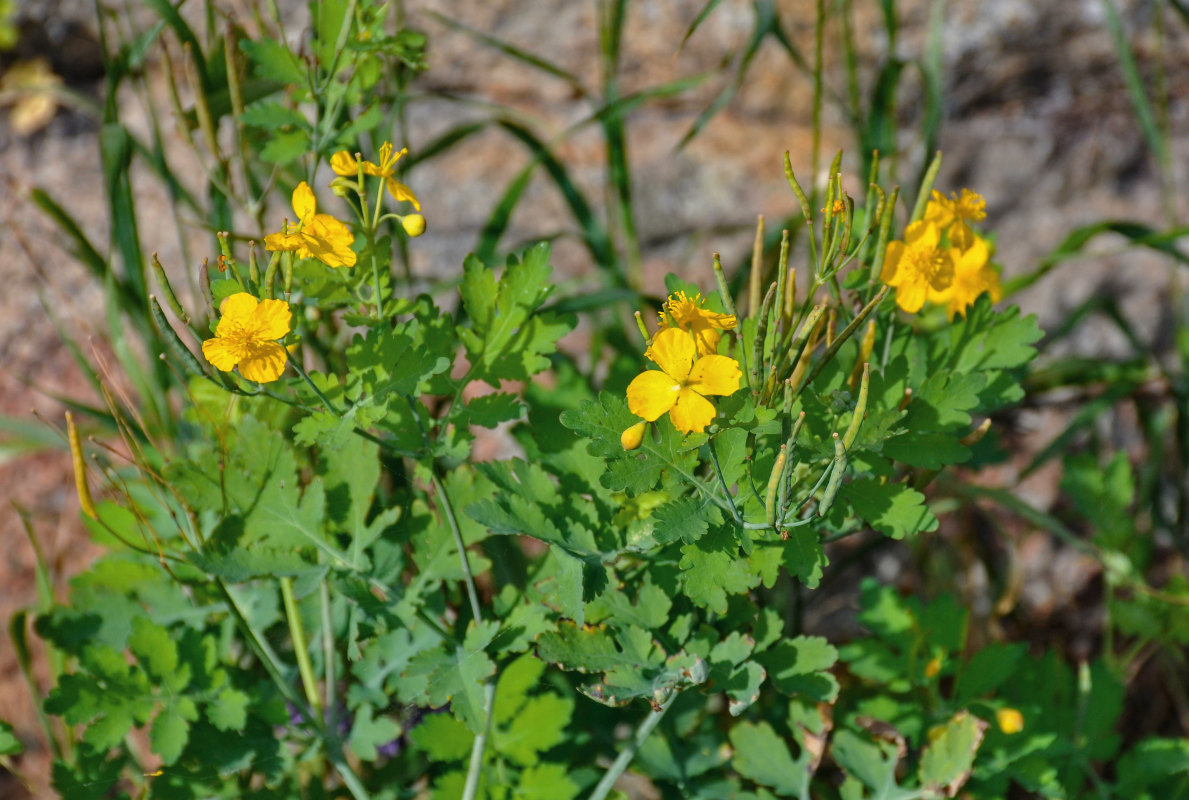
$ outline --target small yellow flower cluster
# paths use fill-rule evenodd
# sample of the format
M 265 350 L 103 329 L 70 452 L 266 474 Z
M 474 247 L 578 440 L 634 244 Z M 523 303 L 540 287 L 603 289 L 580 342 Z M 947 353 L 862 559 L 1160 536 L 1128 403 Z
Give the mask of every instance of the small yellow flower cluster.
M 988 242 L 973 231 L 969 222 L 981 222 L 985 217 L 985 201 L 981 196 L 966 189 L 947 198 L 935 190 L 922 219 L 909 225 L 903 241 L 889 242 L 880 279 L 897 290 L 896 304 L 907 313 L 920 311 L 926 301 L 945 306 L 951 320 L 957 314 L 965 315 L 966 309 L 984 292 L 989 292 L 994 303 L 1003 297 L 998 274 L 990 262 L 991 250 Z
M 738 364 L 733 358 L 716 354 L 717 346 L 723 330 L 734 328 L 737 322 L 734 316 L 712 312 L 702 307 L 703 300 L 699 294 L 690 299 L 683 291 L 668 297 L 660 319 L 660 328 L 644 354 L 661 368 L 645 371 L 636 377 L 627 388 L 627 400 L 630 411 L 650 423 L 668 413 L 675 428 L 687 434 L 704 431 L 717 412 L 706 396 L 726 396 L 738 390 L 742 374 Z M 637 423 L 623 432 L 621 443 L 625 449 L 635 449 L 643 441 L 644 423 Z
M 278 341 L 290 331 L 291 313 L 287 302 L 270 299 L 259 300 L 245 291 L 228 296 L 220 306 L 221 317 L 214 338 L 204 341 L 202 351 L 207 361 L 221 371 L 230 371 L 238 367 L 244 378 L 260 383 L 276 381 L 285 370 L 286 350 Z M 291 202 L 298 222 L 284 224 L 280 232 L 265 236 L 265 248 L 269 251 L 291 251 L 299 258 L 316 258 L 331 267 L 353 267 L 358 258 L 352 247 L 355 237 L 348 225 L 330 215 L 317 213 L 316 197 L 309 185 L 303 180 L 293 191 Z M 394 154 L 392 144 L 385 142 L 379 150 L 380 164 L 358 160 L 346 151 L 340 151 L 331 158 L 331 167 L 339 177 L 355 177 L 361 173 L 383 178 L 390 194 L 398 202 L 409 202 L 420 212 L 420 203 L 411 190 L 393 177 L 395 163 L 408 151 L 404 149 Z M 398 217 L 408 236 L 418 236 L 425 231 L 425 219 L 418 213 Z

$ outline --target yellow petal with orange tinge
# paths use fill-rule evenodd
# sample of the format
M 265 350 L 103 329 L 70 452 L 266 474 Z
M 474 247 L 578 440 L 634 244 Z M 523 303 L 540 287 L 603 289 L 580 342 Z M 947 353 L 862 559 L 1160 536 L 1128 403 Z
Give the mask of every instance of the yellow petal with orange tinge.
M 227 339 L 217 337 L 203 341 L 202 352 L 207 361 L 221 371 L 231 371 L 239 361 L 241 354 L 241 348 Z
M 306 182 L 302 181 L 294 190 L 292 197 L 292 203 L 294 211 L 303 224 L 316 213 L 316 200 L 314 194 Z
M 696 355 L 696 347 L 689 333 L 677 328 L 668 328 L 658 332 L 654 338 L 646 355 L 676 382 L 684 383 L 689 373 Z
M 672 378 L 663 372 L 655 370 L 649 370 L 640 374 L 629 384 L 626 394 L 629 408 L 632 413 L 649 421 L 654 421 L 671 409 L 677 401 L 681 386 Z
M 684 433 L 701 432 L 713 421 L 716 412 L 712 403 L 691 389 L 685 388 L 679 392 L 676 403 L 670 411 L 670 418 L 675 428 Z
M 386 185 L 389 192 L 397 202 L 404 201 L 410 202 L 419 213 L 421 210 L 421 206 L 417 198 L 409 187 L 390 177 L 386 179 Z
M 220 305 L 221 318 L 216 329 L 216 336 L 226 336 L 233 331 L 242 328 L 251 324 L 251 319 L 258 305 L 258 300 L 253 296 L 244 292 L 238 292 L 225 298 Z
M 275 342 L 260 342 L 254 344 L 247 355 L 239 362 L 239 370 L 242 376 L 248 380 L 259 383 L 265 383 L 277 380 L 284 371 L 286 359 L 285 349 L 279 344 Z
M 290 331 L 291 313 L 289 306 L 285 301 L 273 299 L 264 299 L 259 303 L 253 315 L 255 335 L 261 339 L 274 340 L 282 338 Z
M 330 165 L 333 171 L 338 175 L 344 177 L 357 177 L 358 173 L 358 163 L 354 157 L 346 150 L 342 150 L 335 153 L 330 160 Z
M 742 374 L 738 364 L 734 359 L 719 355 L 707 355 L 697 360 L 690 371 L 687 382 L 689 388 L 702 395 L 729 395 L 738 390 Z

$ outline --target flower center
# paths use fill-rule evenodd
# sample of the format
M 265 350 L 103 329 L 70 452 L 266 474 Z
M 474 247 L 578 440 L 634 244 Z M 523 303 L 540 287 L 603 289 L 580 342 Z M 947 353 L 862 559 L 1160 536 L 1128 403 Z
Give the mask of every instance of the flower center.
M 941 251 L 935 248 L 912 248 L 908 255 L 908 269 L 923 280 L 933 283 L 943 269 L 945 262 L 945 256 Z

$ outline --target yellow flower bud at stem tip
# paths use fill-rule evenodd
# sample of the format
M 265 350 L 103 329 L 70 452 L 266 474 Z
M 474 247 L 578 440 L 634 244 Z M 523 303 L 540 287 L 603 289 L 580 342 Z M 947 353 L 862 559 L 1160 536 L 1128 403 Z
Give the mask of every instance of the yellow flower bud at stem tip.
M 630 451 L 639 448 L 642 443 L 645 432 L 646 422 L 641 421 L 624 430 L 621 435 L 621 445 L 625 451 Z
M 401 225 L 407 235 L 413 238 L 421 236 L 426 231 L 426 219 L 420 214 L 412 214 L 401 217 Z

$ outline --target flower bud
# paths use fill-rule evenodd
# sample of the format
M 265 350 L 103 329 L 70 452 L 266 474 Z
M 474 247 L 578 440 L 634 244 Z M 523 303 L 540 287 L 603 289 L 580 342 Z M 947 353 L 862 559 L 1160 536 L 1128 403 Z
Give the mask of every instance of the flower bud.
M 353 192 L 358 192 L 359 188 L 358 183 L 343 177 L 337 177 L 328 185 L 336 196 L 343 197 L 347 197 Z
M 1009 735 L 1017 733 L 1023 730 L 1024 726 L 1024 720 L 1020 711 L 1013 708 L 1001 708 L 996 711 L 996 717 L 999 728 L 1004 733 Z
M 636 449 L 642 444 L 646 426 L 645 422 L 641 421 L 624 430 L 621 435 L 621 444 L 624 450 L 628 451 Z
M 412 214 L 401 217 L 401 224 L 406 234 L 411 237 L 415 238 L 423 234 L 426 229 L 426 219 L 420 214 Z

